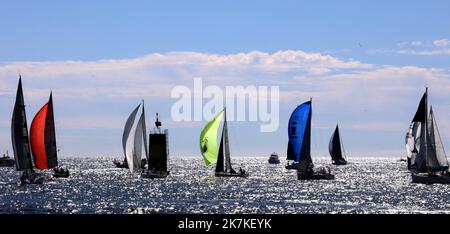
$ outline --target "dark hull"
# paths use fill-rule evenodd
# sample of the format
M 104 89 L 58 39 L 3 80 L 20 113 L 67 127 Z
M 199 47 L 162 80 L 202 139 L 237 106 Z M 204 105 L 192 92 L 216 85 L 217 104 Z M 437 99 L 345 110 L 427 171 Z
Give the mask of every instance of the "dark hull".
M 337 160 L 332 160 L 332 164 L 335 165 L 346 165 L 347 163 L 348 162 L 344 159 L 341 159 Z
M 280 160 L 274 159 L 270 159 L 268 160 L 269 164 L 279 164 L 280 162 Z
M 26 173 L 24 172 L 20 178 L 21 184 L 43 184 L 45 177 L 36 173 L 33 171 Z
M 116 168 L 123 168 L 127 169 L 129 168 L 127 163 L 126 162 L 122 162 L 114 160 L 113 163 L 114 164 Z M 147 162 L 147 160 L 146 159 L 142 159 L 141 162 L 141 169 L 144 169 Z
M 146 171 L 142 173 L 141 172 L 141 177 L 144 178 L 151 179 L 162 178 L 166 178 L 170 173 L 170 171 L 151 172 Z
M 300 164 L 298 163 L 295 163 L 287 165 L 284 167 L 289 170 L 297 170 L 298 169 Z
M 450 174 L 442 175 L 430 175 L 426 173 L 413 173 L 412 175 L 411 173 L 412 179 L 412 183 L 431 184 L 450 184 Z
M 15 164 L 15 160 L 10 158 L 0 158 L 0 167 L 13 167 Z
M 236 173 L 220 172 L 216 172 L 215 175 L 217 177 L 241 177 L 245 178 L 249 175 L 248 174 L 244 173 Z
M 333 174 L 315 173 L 311 174 L 301 173 L 300 172 L 296 174 L 298 175 L 298 180 L 333 180 L 335 178 Z
M 65 169 L 66 170 L 54 170 L 54 172 L 53 176 L 56 178 L 67 178 L 71 175 L 70 174 L 69 170 Z

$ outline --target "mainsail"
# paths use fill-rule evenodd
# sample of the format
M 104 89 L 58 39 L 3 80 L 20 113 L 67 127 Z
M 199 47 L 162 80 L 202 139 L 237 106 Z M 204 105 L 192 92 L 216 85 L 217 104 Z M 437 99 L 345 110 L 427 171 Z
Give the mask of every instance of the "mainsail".
M 289 139 L 287 153 L 287 159 L 302 163 L 303 167 L 307 167 L 312 162 L 310 154 L 311 132 L 311 125 L 312 107 L 311 100 L 300 105 L 294 110 L 289 119 L 288 132 Z
M 224 114 L 225 116 L 222 133 L 217 159 L 216 172 L 222 172 L 235 173 L 235 172 L 232 167 L 231 162 L 230 152 L 229 148 L 228 131 L 227 123 L 226 118 L 226 110 L 224 110 Z
M 216 163 L 218 159 L 218 143 L 217 145 L 218 132 L 224 111 L 221 111 L 215 118 L 206 124 L 202 131 L 200 135 L 200 149 L 205 162 L 206 167 L 207 166 L 211 164 Z
M 432 107 L 430 107 L 430 112 L 428 122 L 428 138 L 429 145 L 427 154 L 427 165 L 430 170 L 435 171 L 447 170 L 449 167 L 448 161 L 444 149 L 438 129 L 437 124 L 433 112 Z
M 21 77 L 19 77 L 18 90 L 17 88 L 16 99 L 13 111 L 11 123 L 11 136 L 16 166 L 16 170 L 23 170 L 32 169 L 32 159 L 28 133 L 25 107 L 22 86 Z
M 142 112 L 139 119 L 137 124 L 134 127 L 135 118 L 140 105 L 138 105 L 133 111 L 130 115 L 126 122 L 122 139 L 124 150 L 125 157 L 128 167 L 131 172 L 137 172 L 141 169 L 142 147 L 146 148 L 145 149 L 146 158 L 148 158 L 146 135 L 146 130 L 144 108 L 143 104 Z
M 449 168 L 448 162 L 445 153 L 439 133 L 432 108 L 430 108 L 430 112 L 428 116 L 427 105 L 427 90 L 426 90 L 421 100 L 418 108 L 407 133 L 405 141 L 408 159 L 408 169 L 420 172 L 435 171 L 443 171 Z
M 31 148 L 33 155 L 34 162 L 37 169 L 47 169 L 55 167 L 58 165 L 57 156 L 57 152 L 55 130 L 53 107 L 52 94 L 50 94 L 49 100 L 39 111 L 34 118 L 31 124 L 30 131 L 30 138 Z
M 339 129 L 338 125 L 337 125 L 333 134 L 331 137 L 329 144 L 329 152 L 333 160 L 338 160 L 343 159 L 343 153 L 341 145 L 341 141 L 340 136 Z

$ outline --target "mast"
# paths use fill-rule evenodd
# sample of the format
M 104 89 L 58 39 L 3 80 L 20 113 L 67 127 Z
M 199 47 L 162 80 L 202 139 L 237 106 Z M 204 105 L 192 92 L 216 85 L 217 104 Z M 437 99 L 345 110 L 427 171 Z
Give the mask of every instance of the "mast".
M 143 101 L 142 99 L 142 114 L 141 118 L 143 119 L 142 123 L 143 133 L 143 137 L 145 153 L 146 158 L 148 164 L 149 158 L 149 156 L 147 148 L 148 147 L 147 142 L 146 124 L 145 117 L 144 100 Z
M 424 125 L 425 129 L 424 139 L 425 145 L 425 159 L 426 164 L 428 164 L 427 162 L 428 160 L 428 138 L 427 140 L 428 136 L 428 116 L 428 87 L 426 87 L 425 96 L 425 127 Z M 427 169 L 429 172 L 428 165 L 427 165 Z

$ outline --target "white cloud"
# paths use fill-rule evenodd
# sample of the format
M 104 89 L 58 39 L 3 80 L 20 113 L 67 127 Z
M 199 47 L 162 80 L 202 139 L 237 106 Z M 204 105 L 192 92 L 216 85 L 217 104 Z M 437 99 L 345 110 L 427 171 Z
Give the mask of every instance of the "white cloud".
M 434 40 L 433 43 L 435 46 L 440 47 L 445 47 L 450 46 L 450 40 L 448 39 L 440 39 L 438 40 Z
M 410 41 L 412 42 L 405 41 L 396 44 L 398 48 L 394 49 L 388 48 L 375 49 L 371 49 L 366 51 L 367 54 L 398 54 L 403 55 L 426 56 L 443 56 L 450 55 L 450 39 L 440 39 L 436 40 L 423 42 L 424 41 Z

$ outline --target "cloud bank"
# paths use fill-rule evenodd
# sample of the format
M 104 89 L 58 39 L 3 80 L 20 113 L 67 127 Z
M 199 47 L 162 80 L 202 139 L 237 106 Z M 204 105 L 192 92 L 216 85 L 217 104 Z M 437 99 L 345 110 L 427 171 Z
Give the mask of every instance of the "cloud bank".
M 314 101 L 314 126 L 330 131 L 338 121 L 342 129 L 348 129 L 348 142 L 356 141 L 365 133 L 368 143 L 371 137 L 380 137 L 380 133 L 389 132 L 395 135 L 395 141 L 378 147 L 384 150 L 400 149 L 405 132 L 425 86 L 430 86 L 430 98 L 439 117 L 443 119 L 450 117 L 450 92 L 450 71 L 442 68 L 426 68 L 415 66 L 395 66 L 387 64 L 368 64 L 360 61 L 340 59 L 329 55 L 302 51 L 287 50 L 270 53 L 256 51 L 228 55 L 191 52 L 154 53 L 135 58 L 114 60 L 108 59 L 93 61 L 49 61 L 35 62 L 21 61 L 0 63 L 0 103 L 2 107 L 0 126 L 0 134 L 9 136 L 9 122 L 17 84 L 18 73 L 22 74 L 29 121 L 39 108 L 46 100 L 51 88 L 54 96 L 57 127 L 66 146 L 71 145 L 70 151 L 77 153 L 100 152 L 121 153 L 120 139 L 123 123 L 131 110 L 141 99 L 145 99 L 148 109 L 152 114 L 147 114 L 148 121 L 152 124 L 153 112 L 158 111 L 164 115 L 166 127 L 173 129 L 182 129 L 183 134 L 174 134 L 173 151 L 195 153 L 197 144 L 196 140 L 202 124 L 194 123 L 177 123 L 170 120 L 170 106 L 175 100 L 170 99 L 171 89 L 177 85 L 192 86 L 193 78 L 202 77 L 205 85 L 255 85 L 280 86 L 280 120 L 287 119 L 295 106 L 312 97 Z M 273 147 L 284 153 L 286 123 L 282 123 L 279 132 L 273 135 L 280 140 L 268 140 L 267 147 Z M 450 45 L 447 39 L 431 41 L 433 47 L 445 49 Z M 411 42 L 402 44 L 403 48 L 421 48 L 427 43 Z M 450 136 L 450 126 L 440 121 L 443 137 Z M 10 148 L 9 138 L 3 137 L 0 143 L 5 148 Z M 82 134 L 91 134 L 89 138 L 84 138 Z M 92 144 L 92 138 L 96 139 L 97 144 Z M 271 137 L 266 135 L 262 142 Z M 257 130 L 251 134 L 259 134 Z M 243 142 L 251 140 L 243 138 Z

